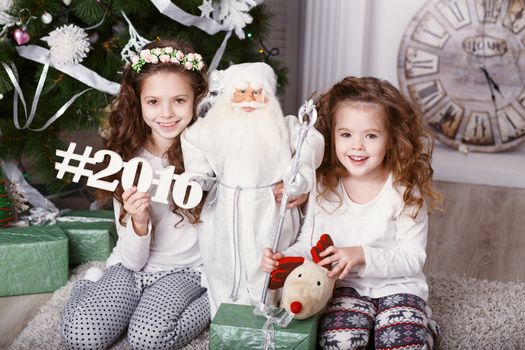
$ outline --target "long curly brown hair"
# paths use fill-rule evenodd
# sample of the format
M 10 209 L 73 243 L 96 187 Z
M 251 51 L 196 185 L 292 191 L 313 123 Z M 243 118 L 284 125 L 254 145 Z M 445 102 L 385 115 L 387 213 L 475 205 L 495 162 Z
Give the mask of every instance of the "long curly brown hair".
M 144 121 L 141 110 L 140 93 L 142 84 L 147 77 L 160 72 L 174 72 L 184 75 L 191 84 L 195 97 L 193 103 L 193 117 L 189 124 L 193 124 L 197 118 L 196 107 L 205 95 L 208 88 L 207 69 L 205 65 L 200 71 L 188 70 L 180 65 L 172 63 L 159 63 L 153 64 L 145 64 L 138 74 L 128 63 L 124 68 L 120 90 L 113 102 L 108 119 L 108 126 L 107 135 L 103 141 L 104 148 L 114 151 L 120 155 L 124 161 L 128 161 L 137 155 L 144 146 L 151 135 L 151 129 Z M 184 165 L 179 134 L 165 155 L 171 165 L 175 165 L 175 172 L 179 174 L 184 172 Z M 194 52 L 192 46 L 185 42 L 177 40 L 159 40 L 145 45 L 143 49 L 170 47 L 176 48 L 186 54 Z M 181 221 L 186 217 L 192 224 L 198 222 L 202 204 L 189 210 L 181 208 L 173 203 L 173 212 L 180 217 Z M 122 204 L 122 195 L 124 191 L 120 183 L 114 193 L 102 190 L 97 190 L 96 195 L 98 201 L 102 203 L 109 203 L 113 197 Z M 120 180 L 122 171 L 112 176 L 104 179 L 108 181 Z M 122 206 L 120 220 L 122 225 L 126 213 Z M 103 163 L 100 168 L 104 168 L 108 163 Z
M 334 141 L 335 131 L 335 114 L 343 102 L 353 102 L 371 104 L 372 108 L 378 106 L 384 110 L 385 124 L 389 139 L 383 165 L 387 171 L 392 173 L 395 188 L 404 188 L 403 199 L 406 206 L 413 206 L 416 210 L 414 215 L 416 217 L 426 200 L 429 213 L 438 206 L 441 200 L 441 195 L 432 189 L 432 182 L 433 170 L 431 164 L 431 159 L 434 143 L 433 137 L 422 125 L 421 113 L 418 107 L 411 103 L 391 84 L 387 81 L 371 77 L 346 77 L 332 87 L 322 95 L 317 104 L 319 118 L 316 126 L 325 138 L 325 150 L 323 161 L 317 172 L 319 196 L 326 198 L 331 194 L 336 194 L 336 188 L 341 177 L 347 176 L 347 171 L 337 158 Z M 417 195 L 416 188 L 422 195 Z

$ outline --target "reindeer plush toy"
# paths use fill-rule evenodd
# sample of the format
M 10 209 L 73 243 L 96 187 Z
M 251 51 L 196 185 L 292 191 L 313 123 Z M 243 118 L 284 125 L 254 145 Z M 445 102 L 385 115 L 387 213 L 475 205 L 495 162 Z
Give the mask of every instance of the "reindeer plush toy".
M 328 278 L 328 268 L 316 264 L 323 259 L 319 257 L 319 253 L 334 244 L 331 238 L 328 234 L 323 234 L 315 246 L 311 248 L 311 253 L 313 261 L 308 260 L 302 257 L 285 257 L 279 260 L 279 265 L 271 274 L 269 288 L 273 290 L 283 287 L 282 295 L 281 306 L 294 315 L 295 319 L 305 319 L 323 310 L 326 306 L 332 295 L 336 278 Z

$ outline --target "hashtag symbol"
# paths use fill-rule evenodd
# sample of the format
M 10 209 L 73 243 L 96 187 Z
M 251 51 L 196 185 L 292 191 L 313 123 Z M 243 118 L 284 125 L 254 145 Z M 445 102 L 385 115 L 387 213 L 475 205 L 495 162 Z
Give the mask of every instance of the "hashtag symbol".
M 62 162 L 55 162 L 55 169 L 58 170 L 57 178 L 62 179 L 65 173 L 70 173 L 74 174 L 72 181 L 77 183 L 83 175 L 88 177 L 92 175 L 92 170 L 85 169 L 86 163 L 94 164 L 95 162 L 93 158 L 89 158 L 92 151 L 92 147 L 88 146 L 85 149 L 83 154 L 81 155 L 75 153 L 76 143 L 71 142 L 68 147 L 67 151 L 60 150 L 56 150 L 56 155 L 63 158 Z M 78 165 L 74 166 L 70 164 L 72 160 L 78 162 Z

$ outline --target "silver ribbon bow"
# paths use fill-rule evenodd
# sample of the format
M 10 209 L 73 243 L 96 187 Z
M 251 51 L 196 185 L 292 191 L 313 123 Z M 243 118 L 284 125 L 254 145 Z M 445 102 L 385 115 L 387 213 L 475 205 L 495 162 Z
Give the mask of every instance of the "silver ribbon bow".
M 274 325 L 275 324 L 282 328 L 286 328 L 293 319 L 293 314 L 289 313 L 282 308 L 278 308 L 270 305 L 265 305 L 264 303 L 260 302 L 258 306 L 256 306 L 253 312 L 257 316 L 262 316 L 266 318 L 266 320 L 263 326 L 264 338 L 263 350 L 274 350 L 276 346 L 274 332 L 275 334 Z M 279 315 L 284 310 L 284 314 L 280 316 Z

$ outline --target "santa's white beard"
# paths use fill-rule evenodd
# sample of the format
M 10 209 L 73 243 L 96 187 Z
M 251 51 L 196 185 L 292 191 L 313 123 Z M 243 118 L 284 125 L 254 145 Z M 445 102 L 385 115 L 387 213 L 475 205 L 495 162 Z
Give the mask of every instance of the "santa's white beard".
M 205 119 L 207 123 L 206 129 L 211 132 L 211 143 L 213 151 L 220 160 L 215 164 L 220 181 L 227 185 L 236 186 L 263 186 L 281 180 L 291 159 L 291 151 L 286 123 L 277 100 L 271 99 L 264 108 L 257 109 L 249 113 L 238 107 L 233 107 L 230 102 L 217 103 L 209 110 Z

